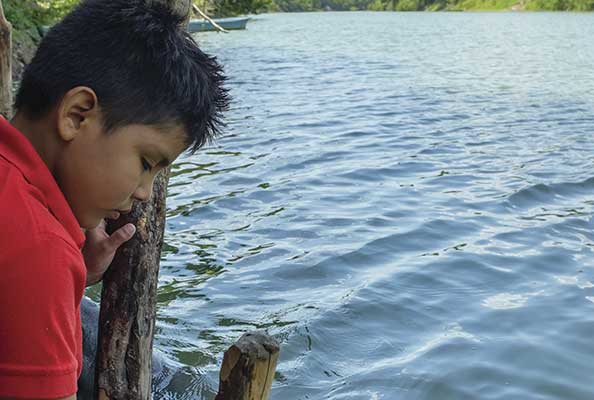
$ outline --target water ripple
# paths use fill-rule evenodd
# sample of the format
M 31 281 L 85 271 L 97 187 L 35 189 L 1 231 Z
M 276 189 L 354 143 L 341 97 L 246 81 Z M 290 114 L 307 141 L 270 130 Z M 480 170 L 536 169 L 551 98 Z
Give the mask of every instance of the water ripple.
M 247 329 L 265 329 L 281 341 L 282 352 L 272 393 L 272 399 L 461 399 L 588 400 L 594 398 L 591 333 L 594 328 L 594 186 L 591 131 L 594 120 L 593 15 L 573 13 L 308 13 L 258 16 L 248 30 L 227 35 L 199 35 L 201 44 L 225 63 L 234 102 L 228 118 L 228 132 L 218 143 L 192 156 L 185 156 L 173 166 L 168 198 L 167 223 L 159 289 L 156 346 L 180 367 L 162 376 L 157 397 L 212 399 L 222 352 Z

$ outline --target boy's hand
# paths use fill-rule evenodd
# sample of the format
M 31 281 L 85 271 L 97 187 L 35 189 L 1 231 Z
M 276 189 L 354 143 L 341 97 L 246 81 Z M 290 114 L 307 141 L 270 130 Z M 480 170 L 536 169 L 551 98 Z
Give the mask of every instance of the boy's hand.
M 106 225 L 105 220 L 102 220 L 99 226 L 86 232 L 86 240 L 82 251 L 87 270 L 87 274 L 86 287 L 98 283 L 102 278 L 112 261 L 118 248 L 132 237 L 136 231 L 135 225 L 129 223 L 121 227 L 110 236 L 105 229 Z

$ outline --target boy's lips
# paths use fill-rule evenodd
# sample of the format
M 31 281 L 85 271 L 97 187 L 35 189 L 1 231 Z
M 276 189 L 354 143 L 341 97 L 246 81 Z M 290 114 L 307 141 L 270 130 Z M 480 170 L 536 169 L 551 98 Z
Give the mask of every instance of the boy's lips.
M 119 215 L 124 215 L 130 213 L 131 211 L 131 209 L 128 209 L 124 210 L 112 210 L 109 215 L 109 218 L 115 220 L 119 218 L 121 216 Z
M 119 211 L 115 210 L 113 210 L 109 212 L 108 218 L 114 220 L 118 219 L 120 216 L 120 215 Z

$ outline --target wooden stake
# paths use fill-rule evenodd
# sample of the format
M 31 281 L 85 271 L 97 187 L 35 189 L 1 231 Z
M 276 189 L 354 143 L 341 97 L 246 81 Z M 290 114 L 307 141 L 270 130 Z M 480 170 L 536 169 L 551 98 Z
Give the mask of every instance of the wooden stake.
M 218 393 L 215 400 L 268 400 L 279 354 L 279 344 L 275 339 L 261 332 L 252 332 L 244 334 L 225 354 L 220 372 L 220 384 Z
M 6 20 L 3 9 L 2 1 L 0 0 L 0 113 L 6 118 L 10 118 L 12 115 L 12 33 L 12 25 Z
M 156 299 L 160 254 L 165 224 L 165 199 L 169 170 L 156 177 L 151 202 L 135 205 L 132 212 L 109 226 L 109 230 L 114 230 L 129 222 L 136 224 L 137 232 L 133 238 L 119 249 L 103 280 L 96 365 L 96 379 L 100 399 L 123 400 L 150 400 L 152 379 L 152 353 L 156 306 Z

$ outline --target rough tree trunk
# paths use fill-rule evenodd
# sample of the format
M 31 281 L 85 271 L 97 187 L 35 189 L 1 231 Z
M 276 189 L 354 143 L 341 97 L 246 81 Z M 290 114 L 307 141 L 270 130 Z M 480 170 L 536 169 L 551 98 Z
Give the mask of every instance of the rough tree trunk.
M 96 366 L 96 379 L 99 399 L 122 400 L 151 400 L 152 368 L 151 364 L 158 274 L 161 249 L 165 224 L 165 200 L 169 173 L 167 169 L 156 178 L 150 202 L 136 205 L 130 214 L 121 218 L 108 228 L 113 230 L 129 222 L 135 223 L 138 232 L 132 239 L 120 248 L 103 281 Z M 188 21 L 192 0 L 146 0 L 148 4 L 165 3 Z
M 115 230 L 129 221 L 137 226 L 137 234 L 119 250 L 104 278 L 99 323 L 99 334 L 96 365 L 97 383 L 100 399 L 107 397 L 112 400 L 127 399 L 149 400 L 151 396 L 152 366 L 152 346 L 155 317 L 155 309 L 160 253 L 162 245 L 165 222 L 165 197 L 169 171 L 164 171 L 155 181 L 151 202 L 137 204 L 131 213 L 121 218 L 108 228 Z
M 11 33 L 12 29 L 11 24 L 5 19 L 3 8 L 2 1 L 0 0 L 0 114 L 7 118 L 10 118 L 12 113 L 12 68 L 11 64 L 12 54 L 12 46 Z

